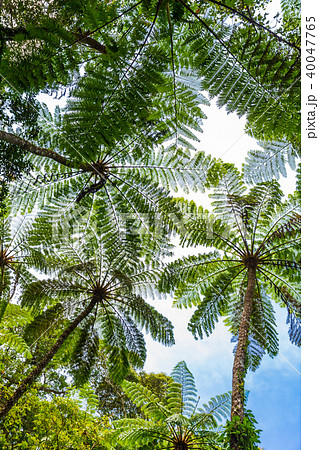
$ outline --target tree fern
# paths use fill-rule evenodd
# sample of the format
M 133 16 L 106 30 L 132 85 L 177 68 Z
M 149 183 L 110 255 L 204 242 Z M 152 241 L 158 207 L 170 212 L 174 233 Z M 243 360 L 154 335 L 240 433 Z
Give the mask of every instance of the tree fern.
M 161 401 L 148 389 L 137 383 L 125 381 L 122 385 L 125 392 L 137 406 L 141 407 L 146 419 L 122 419 L 113 422 L 114 430 L 110 437 L 111 442 L 123 445 L 128 449 L 143 445 L 152 444 L 155 448 L 172 449 L 184 448 L 189 449 L 194 447 L 202 449 L 208 445 L 212 448 L 221 448 L 217 445 L 222 443 L 218 430 L 216 422 L 228 417 L 230 406 L 230 397 L 229 393 L 210 399 L 209 403 L 197 411 L 197 405 L 195 381 L 185 362 L 183 361 L 176 365 L 171 374 L 173 380 L 169 383 L 166 397 Z
M 196 338 L 210 335 L 220 317 L 224 317 L 226 323 L 239 343 L 236 348 L 233 376 L 233 391 L 232 414 L 243 414 L 242 409 L 238 408 L 239 391 L 242 390 L 245 372 L 249 367 L 256 370 L 265 351 L 273 358 L 278 352 L 278 341 L 275 325 L 274 312 L 270 300 L 275 300 L 288 311 L 289 335 L 292 342 L 298 345 L 300 333 L 300 220 L 298 199 L 291 197 L 287 202 L 281 203 L 282 194 L 277 182 L 266 182 L 256 185 L 248 193 L 238 170 L 227 165 L 227 170 L 215 187 L 211 196 L 215 222 L 212 222 L 212 232 L 207 234 L 207 224 L 203 223 L 202 215 L 194 216 L 185 226 L 184 242 L 193 243 L 215 247 L 218 252 L 184 258 L 168 265 L 161 284 L 161 289 L 167 291 L 175 289 L 175 305 L 187 307 L 193 305 L 198 306 L 189 322 L 188 328 Z
M 172 345 L 174 341 L 172 324 L 144 300 L 139 294 L 140 282 L 152 284 L 156 281 L 158 275 L 156 269 L 152 274 L 152 267 L 147 267 L 134 251 L 138 249 L 138 237 L 134 236 L 137 243 L 131 247 L 122 245 L 115 232 L 104 233 L 100 229 L 100 234 L 91 229 L 83 229 L 82 239 L 70 242 L 69 238 L 52 240 L 52 234 L 44 234 L 50 230 L 42 220 L 38 220 L 33 229 L 34 237 L 30 240 L 35 248 L 39 248 L 46 262 L 49 278 L 35 281 L 25 286 L 22 295 L 23 306 L 33 309 L 39 319 L 49 315 L 49 309 L 58 304 L 63 304 L 63 317 L 67 324 L 63 332 L 32 372 L 28 376 L 2 409 L 1 414 L 5 414 L 23 394 L 28 385 L 34 381 L 41 372 L 63 346 L 72 345 L 74 350 L 69 353 L 72 372 L 77 385 L 87 382 L 99 344 L 99 340 L 104 341 L 109 359 L 109 372 L 115 380 L 123 379 L 131 364 L 142 368 L 146 355 L 145 343 L 142 331 L 142 327 L 155 339 L 166 345 Z M 67 340 L 77 328 L 76 339 Z

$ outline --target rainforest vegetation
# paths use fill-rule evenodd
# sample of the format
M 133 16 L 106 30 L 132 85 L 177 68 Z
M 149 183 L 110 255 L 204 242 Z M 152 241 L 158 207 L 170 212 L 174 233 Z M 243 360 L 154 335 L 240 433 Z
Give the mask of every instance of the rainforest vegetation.
M 260 427 L 250 409 L 245 379 L 248 372 L 257 370 L 265 353 L 274 358 L 280 352 L 274 303 L 286 310 L 288 335 L 292 345 L 300 346 L 301 324 L 300 281 L 300 44 L 300 4 L 298 0 L 281 0 L 275 17 L 268 12 L 269 0 L 1 0 L 0 19 L 0 449 L 69 449 L 122 450 L 170 449 L 174 450 L 217 449 L 248 450 L 262 448 Z M 161 298 L 168 308 L 195 308 L 187 328 L 197 340 L 214 334 L 217 321 L 223 321 L 233 337 L 234 347 L 232 382 L 228 392 L 215 392 L 212 379 L 211 399 L 204 405 L 198 397 L 195 379 L 183 354 L 170 374 L 143 372 L 147 355 L 146 334 L 166 348 L 175 345 L 174 324 L 152 305 L 152 300 Z M 199 137 L 205 123 L 207 106 L 213 103 L 233 115 L 246 118 L 245 133 L 256 140 L 256 149 L 249 149 L 242 168 L 218 158 L 218 152 L 198 150 Z M 295 189 L 284 197 L 280 183 L 290 170 L 296 178 Z M 211 201 L 209 209 L 191 199 L 194 193 L 207 193 Z M 188 247 L 189 255 L 178 259 L 173 242 Z

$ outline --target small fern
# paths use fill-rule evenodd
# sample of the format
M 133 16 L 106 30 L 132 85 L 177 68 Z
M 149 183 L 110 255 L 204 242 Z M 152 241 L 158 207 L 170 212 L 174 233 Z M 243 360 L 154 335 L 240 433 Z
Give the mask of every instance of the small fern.
M 230 409 L 230 392 L 211 399 L 207 405 L 197 411 L 197 401 L 195 381 L 185 362 L 181 361 L 174 368 L 171 375 L 173 381 L 169 382 L 166 396 L 159 400 L 150 390 L 138 383 L 125 381 L 121 384 L 125 392 L 134 403 L 141 408 L 146 419 L 123 419 L 112 422 L 115 429 L 111 436 L 112 442 L 122 445 L 129 449 L 144 445 L 157 445 L 157 443 L 166 448 L 173 449 L 183 445 L 193 445 L 200 449 L 209 444 L 214 449 L 219 441 L 219 432 L 216 422 L 228 417 Z

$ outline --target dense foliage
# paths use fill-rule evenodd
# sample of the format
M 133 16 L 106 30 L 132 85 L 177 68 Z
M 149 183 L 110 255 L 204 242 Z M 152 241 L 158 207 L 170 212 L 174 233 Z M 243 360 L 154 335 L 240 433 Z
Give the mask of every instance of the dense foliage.
M 244 381 L 248 368 L 256 370 L 265 351 L 273 358 L 279 351 L 272 300 L 286 308 L 290 341 L 300 346 L 300 175 L 295 193 L 283 200 L 278 180 L 287 174 L 287 168 L 300 171 L 300 3 L 296 0 L 281 0 L 281 12 L 271 21 L 267 15 L 268 0 L 140 0 L 90 1 L 72 0 L 2 0 L 0 18 L 0 346 L 3 377 L 0 390 L 1 444 L 3 448 L 16 445 L 20 448 L 137 448 L 171 448 L 178 450 L 197 448 L 256 448 L 260 438 L 252 415 L 245 406 Z M 141 374 L 147 354 L 144 333 L 167 346 L 174 345 L 173 324 L 151 305 L 151 299 L 159 297 L 161 291 L 174 292 L 177 307 L 197 306 L 188 326 L 196 339 L 212 333 L 220 316 L 234 335 L 235 348 L 231 408 L 228 393 L 217 397 L 197 411 L 195 382 L 185 363 L 178 363 L 170 376 Z M 204 108 L 214 101 L 228 112 L 246 117 L 246 132 L 258 140 L 259 148 L 249 150 L 242 172 L 196 148 L 205 118 Z M 184 245 L 209 247 L 208 253 L 169 262 L 173 252 L 172 237 L 179 237 Z M 213 205 L 209 211 L 174 194 L 209 191 Z M 226 416 L 230 407 L 231 418 L 222 434 L 215 420 Z

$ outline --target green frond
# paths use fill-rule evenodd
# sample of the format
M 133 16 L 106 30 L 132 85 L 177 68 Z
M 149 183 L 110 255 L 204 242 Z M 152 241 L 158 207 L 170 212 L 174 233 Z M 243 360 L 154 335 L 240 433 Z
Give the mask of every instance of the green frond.
M 147 388 L 138 383 L 125 381 L 121 385 L 126 394 L 137 406 L 141 408 L 146 417 L 150 418 L 151 420 L 158 421 L 164 420 L 169 414 L 169 412 L 166 408 L 156 396 Z
M 137 171 L 146 177 L 151 175 L 153 180 L 157 182 L 166 189 L 170 189 L 176 192 L 181 188 L 186 192 L 199 190 L 203 192 L 206 181 L 206 174 L 211 166 L 212 162 L 210 155 L 205 155 L 204 152 L 198 152 L 192 157 L 189 151 L 173 147 L 165 150 L 164 148 L 159 149 L 155 155 L 150 155 L 145 162 L 145 156 L 140 160 L 135 158 L 134 162 L 130 163 L 128 162 L 121 167 L 122 171 L 128 168 Z
M 223 291 L 227 286 L 227 280 L 237 276 L 244 268 L 241 260 L 231 260 L 219 257 L 218 259 L 205 258 L 200 255 L 197 257 L 192 257 L 193 261 L 191 265 L 192 272 L 190 278 L 179 278 L 181 277 L 174 278 L 174 273 L 168 280 L 169 284 L 174 291 L 174 300 L 173 305 L 177 307 L 188 307 L 201 305 L 203 297 L 210 296 L 213 290 L 217 294 Z M 175 267 L 179 268 L 179 263 L 183 270 L 185 261 L 181 260 L 171 264 Z M 215 279 L 219 281 L 215 284 Z
M 79 332 L 77 336 L 77 341 L 73 347 L 69 369 L 70 373 L 73 377 L 73 382 L 76 387 L 83 386 L 88 380 L 98 354 L 99 346 L 99 337 L 94 327 L 94 317 L 91 317 L 83 323 L 79 329 Z
M 182 393 L 181 383 L 177 381 L 169 381 L 167 389 L 167 391 L 165 399 L 165 403 L 171 414 L 179 414 L 181 413 L 183 408 Z M 173 376 L 171 372 L 171 376 L 173 379 Z
M 242 279 L 241 274 L 243 272 L 244 268 L 230 270 L 229 273 L 223 273 L 215 277 L 206 291 L 201 302 L 189 321 L 188 330 L 194 335 L 195 339 L 201 338 L 202 340 L 204 332 L 208 336 L 211 334 L 215 327 L 216 322 L 218 321 L 220 316 L 226 312 L 226 307 L 229 300 L 230 296 L 234 291 L 235 287 L 238 282 L 237 277 L 241 280 Z
M 31 352 L 29 347 L 23 338 L 18 334 L 14 332 L 7 329 L 2 329 L 2 327 L 0 327 L 0 344 L 1 346 L 5 346 L 15 350 L 16 351 L 22 355 L 27 358 L 31 358 L 32 356 Z
M 99 405 L 99 399 L 92 388 L 89 384 L 85 384 L 78 389 L 75 391 L 78 393 L 79 397 L 85 404 L 87 410 L 92 413 L 96 413 Z
M 262 224 L 267 230 L 267 232 L 263 234 L 263 239 L 258 239 L 262 242 L 259 243 L 259 255 L 275 254 L 276 249 L 284 251 L 285 245 L 295 241 L 297 243 L 300 238 L 301 226 L 300 205 L 296 203 L 289 203 L 277 209 L 267 222 L 267 228 Z M 296 244 L 294 248 L 298 248 Z
M 207 404 L 205 404 L 200 408 L 198 410 L 201 415 L 209 415 L 213 417 L 215 421 L 221 421 L 228 418 L 230 414 L 231 404 L 231 392 L 229 392 L 224 394 L 213 397 L 209 400 Z M 215 426 L 217 426 L 216 424 L 215 422 Z
M 126 302 L 123 308 L 123 310 L 127 311 L 142 328 L 144 328 L 146 332 L 150 334 L 153 339 L 167 346 L 172 346 L 175 342 L 173 332 L 173 324 L 161 314 L 153 307 L 144 301 L 142 297 L 133 295 L 126 297 Z
M 243 221 L 246 230 L 250 235 L 251 247 L 253 250 L 257 238 L 264 225 L 269 226 L 269 222 L 278 208 L 282 206 L 282 200 L 283 194 L 277 181 L 262 182 L 250 189 L 249 194 L 244 198 L 245 206 Z
M 100 311 L 99 316 L 99 321 L 101 325 L 103 339 L 106 345 L 111 349 L 115 348 L 115 354 L 118 350 L 123 352 L 127 351 L 131 353 L 131 358 L 135 366 L 142 367 L 146 357 L 146 352 L 145 343 L 143 335 L 129 316 L 123 312 L 117 310 L 110 305 L 107 305 L 105 309 Z
M 50 329 L 52 325 L 62 321 L 64 316 L 64 309 L 61 303 L 58 303 L 53 306 L 45 309 L 44 311 L 32 318 L 25 328 L 23 336 L 25 340 L 28 344 L 32 344 L 48 330 Z M 29 310 L 26 311 L 30 314 Z
M 115 432 L 112 440 L 115 443 L 121 442 L 123 444 L 128 448 L 136 448 L 137 444 L 141 449 L 144 445 L 151 446 L 156 449 L 163 448 L 163 440 L 166 441 L 166 435 L 163 436 L 161 427 L 151 422 L 145 421 L 141 419 L 129 419 L 126 421 L 121 421 L 121 423 L 115 426 L 119 426 L 119 431 L 115 430 Z M 157 446 L 158 439 L 160 439 L 161 444 Z
M 78 298 L 79 294 L 85 293 L 86 290 L 79 284 L 75 284 L 66 279 L 43 279 L 29 284 L 23 292 L 21 298 L 21 304 L 26 307 L 31 308 L 35 312 L 39 312 L 46 306 L 50 307 L 63 302 L 63 301 L 67 295 L 70 299 Z
M 197 397 L 197 391 L 193 374 L 189 370 L 185 362 L 181 361 L 174 367 L 171 373 L 171 376 L 177 384 L 178 383 L 181 387 L 181 392 L 179 393 L 182 403 L 180 406 L 180 410 L 175 411 L 182 414 L 188 417 L 192 416 L 192 414 L 195 410 L 198 398 Z
M 32 321 L 32 317 L 29 311 L 19 305 L 10 303 L 4 300 L 0 300 L 0 345 L 6 347 L 13 349 L 20 354 L 27 358 L 31 358 L 32 357 L 28 343 L 18 330 L 28 325 Z
M 300 156 L 291 143 L 280 141 L 276 142 L 258 142 L 258 144 L 263 150 L 253 150 L 249 151 L 243 167 L 244 177 L 248 184 L 259 183 L 263 181 L 270 181 L 274 178 L 279 179 L 281 176 L 286 177 L 287 175 L 286 166 L 289 165 L 291 169 L 295 170 L 296 166 L 296 162 Z
M 176 287 L 183 284 L 183 280 L 187 279 L 191 283 L 196 283 L 200 277 L 207 275 L 213 271 L 215 267 L 219 268 L 219 263 L 223 262 L 219 253 L 217 252 L 210 252 L 212 253 L 202 254 L 195 256 L 184 257 L 171 263 L 165 268 L 160 281 L 160 290 L 163 292 L 169 292 Z
M 275 357 L 279 351 L 279 344 L 278 335 L 276 329 L 276 323 L 274 311 L 270 298 L 263 291 L 262 296 L 262 300 L 259 295 L 254 299 L 252 316 L 251 319 L 251 336 L 271 357 Z M 261 362 L 257 360 L 254 366 L 257 367 Z
M 0 303 L 0 323 L 6 323 L 6 326 L 10 327 L 13 326 L 25 326 L 29 324 L 32 320 L 31 312 L 17 304 L 7 302 L 2 300 Z
M 294 313 L 298 318 L 301 314 L 300 287 L 300 283 L 298 279 L 300 277 L 295 277 L 291 280 L 287 279 L 284 274 L 282 270 L 277 271 L 272 268 L 271 270 L 265 267 L 260 267 L 259 270 L 262 276 L 267 282 L 267 287 L 271 295 L 275 295 L 280 301 L 280 303 L 286 306 L 289 311 Z
M 108 353 L 108 362 L 107 360 L 108 373 L 111 379 L 116 383 L 121 383 L 125 378 L 128 374 L 132 366 L 136 365 L 136 355 L 133 355 L 133 361 L 130 361 L 130 355 L 127 349 L 109 347 L 106 345 L 105 347 Z

